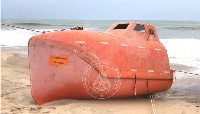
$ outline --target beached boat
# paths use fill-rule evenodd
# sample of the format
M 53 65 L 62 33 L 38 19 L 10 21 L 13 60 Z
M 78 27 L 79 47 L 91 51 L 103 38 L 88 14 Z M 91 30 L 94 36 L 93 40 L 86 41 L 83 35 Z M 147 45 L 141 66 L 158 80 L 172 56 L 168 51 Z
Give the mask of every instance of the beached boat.
M 114 24 L 104 32 L 90 31 L 84 31 L 81 27 L 77 27 L 72 30 L 60 31 L 40 34 L 30 39 L 28 47 L 29 53 L 31 84 L 31 90 L 33 99 L 39 104 L 43 104 L 50 101 L 61 99 L 91 99 L 122 98 L 145 95 L 168 90 L 171 86 L 173 82 L 173 71 L 170 69 L 167 51 L 159 40 L 155 27 L 151 25 L 137 22 L 125 22 Z

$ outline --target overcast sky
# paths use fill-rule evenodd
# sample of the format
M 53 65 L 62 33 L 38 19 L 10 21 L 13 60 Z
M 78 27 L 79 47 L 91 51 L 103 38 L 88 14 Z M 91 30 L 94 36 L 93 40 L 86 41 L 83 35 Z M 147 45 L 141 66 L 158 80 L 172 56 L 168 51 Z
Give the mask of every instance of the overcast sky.
M 87 20 L 200 20 L 200 0 L 1 0 L 1 15 L 2 19 L 54 19 Z

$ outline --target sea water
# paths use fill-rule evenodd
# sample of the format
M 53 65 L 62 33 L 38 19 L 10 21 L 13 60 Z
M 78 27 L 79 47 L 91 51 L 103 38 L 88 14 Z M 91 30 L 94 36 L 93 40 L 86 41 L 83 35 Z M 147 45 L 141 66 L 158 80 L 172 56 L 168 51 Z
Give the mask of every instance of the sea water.
M 189 72 L 200 74 L 200 21 L 155 21 L 133 20 L 2 20 L 2 24 L 3 23 L 26 28 L 41 31 L 51 31 L 55 30 L 68 29 L 72 28 L 76 26 L 83 26 L 84 30 L 97 31 L 104 31 L 108 28 L 113 24 L 117 22 L 124 22 L 135 21 L 155 25 L 160 41 L 165 47 L 167 51 L 169 58 L 169 62 L 175 64 L 186 65 L 189 67 L 193 67 L 196 69 Z M 27 47 L 29 39 L 34 36 L 40 34 L 35 32 L 19 29 L 9 27 L 5 26 L 1 26 L 0 35 L 0 43 L 3 48 L 2 53 L 15 53 L 24 54 L 26 57 L 28 53 L 27 51 Z M 173 90 L 189 91 L 196 92 L 200 93 L 199 86 L 199 80 L 200 82 L 199 76 L 185 74 L 176 72 L 175 74 L 177 79 L 171 88 Z

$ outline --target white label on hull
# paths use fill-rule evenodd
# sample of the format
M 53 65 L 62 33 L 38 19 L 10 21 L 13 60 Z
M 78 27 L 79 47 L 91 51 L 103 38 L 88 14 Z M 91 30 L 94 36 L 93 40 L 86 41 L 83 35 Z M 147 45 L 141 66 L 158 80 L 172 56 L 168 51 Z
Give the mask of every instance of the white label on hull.
M 129 46 L 126 44 L 119 44 L 122 46 Z
M 91 52 L 91 53 L 95 58 L 99 59 L 95 54 Z
M 118 71 L 118 69 L 114 69 L 112 70 Z
M 148 72 L 154 72 L 154 70 L 148 70 Z
M 170 71 L 164 71 L 164 73 L 170 73 Z
M 77 41 L 74 43 L 85 43 L 85 41 Z
M 99 42 L 102 44 L 108 44 L 108 42 Z
M 143 48 L 144 49 L 146 47 L 140 46 L 139 47 L 139 48 Z
M 154 48 L 156 49 L 155 50 L 160 51 L 162 50 L 158 48 Z
M 138 70 L 136 69 L 129 69 L 132 71 L 136 72 Z

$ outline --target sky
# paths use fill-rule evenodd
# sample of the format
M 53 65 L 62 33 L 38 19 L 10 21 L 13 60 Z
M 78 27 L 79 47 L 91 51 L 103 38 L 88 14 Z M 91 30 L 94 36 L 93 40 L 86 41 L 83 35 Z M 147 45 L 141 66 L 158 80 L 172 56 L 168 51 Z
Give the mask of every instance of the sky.
M 200 20 L 200 0 L 1 0 L 1 18 L 4 19 L 58 19 L 79 20 Z

